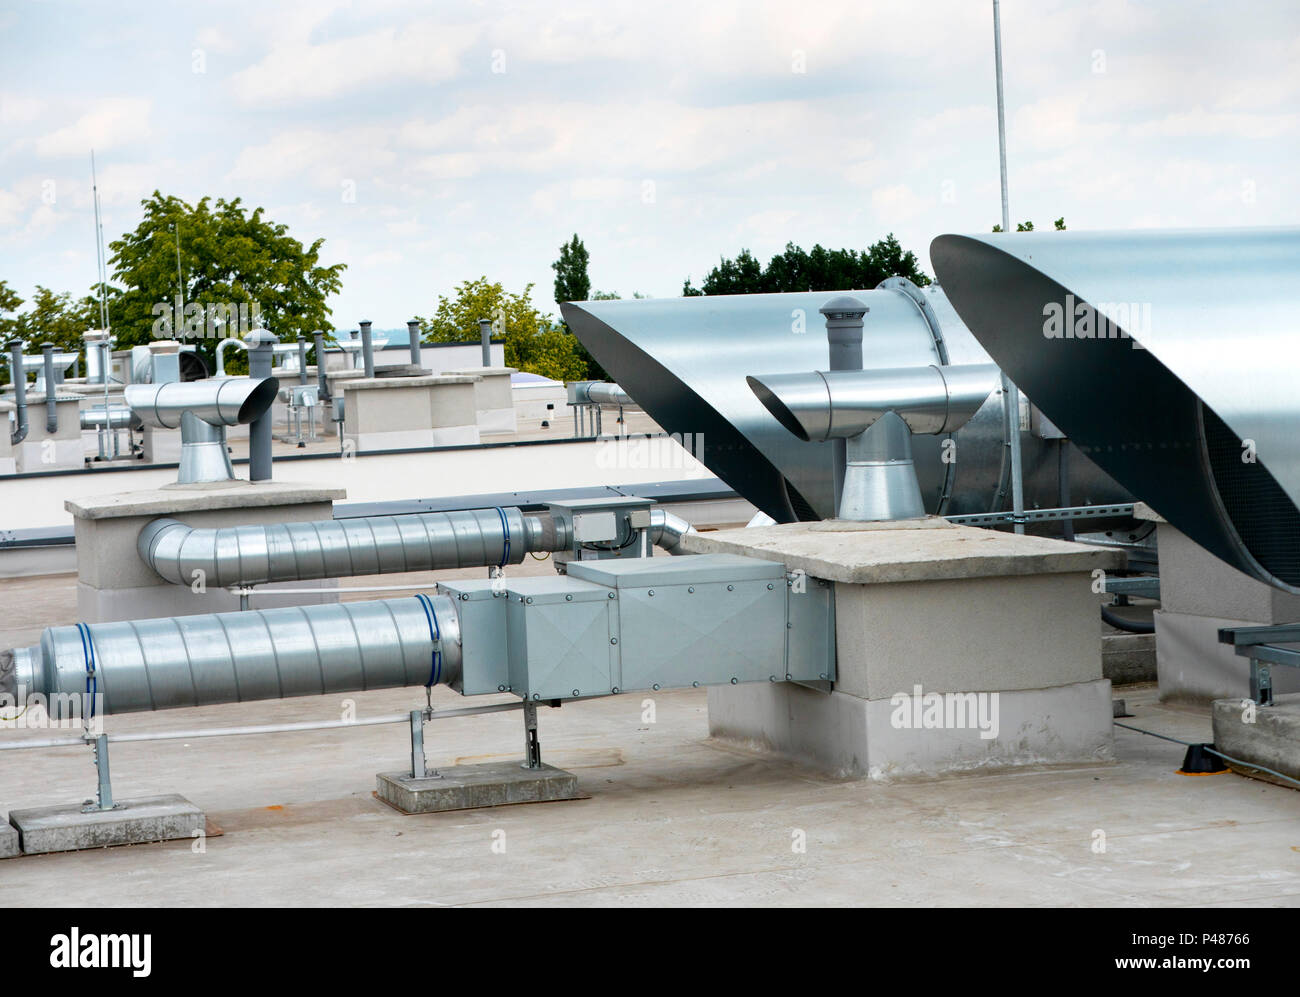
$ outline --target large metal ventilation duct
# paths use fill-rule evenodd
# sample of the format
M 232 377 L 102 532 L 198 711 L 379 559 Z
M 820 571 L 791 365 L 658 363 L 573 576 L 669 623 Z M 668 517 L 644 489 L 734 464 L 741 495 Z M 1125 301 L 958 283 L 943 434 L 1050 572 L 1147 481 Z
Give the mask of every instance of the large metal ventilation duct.
M 593 356 L 664 431 L 688 438 L 707 467 L 777 522 L 835 516 L 833 443 L 804 443 L 785 429 L 752 392 L 745 375 L 801 374 L 830 368 L 828 343 L 820 308 L 840 292 L 801 293 L 594 301 L 561 304 L 565 321 Z M 990 359 L 936 287 L 918 288 L 902 278 L 891 278 L 874 291 L 848 291 L 869 307 L 862 336 L 865 369 L 990 363 Z M 913 453 L 926 511 L 943 514 L 981 513 L 1010 507 L 1009 431 L 1022 423 L 1019 413 L 1003 412 L 1005 394 L 995 394 L 956 436 L 958 460 L 945 462 L 942 437 L 917 437 Z M 1036 438 L 1026 426 L 1021 433 L 1027 508 L 1061 506 L 1058 472 L 1059 441 Z M 1071 456 L 1070 495 L 1074 503 L 1117 503 L 1127 499 L 1122 489 L 1085 459 Z
M 854 437 L 864 432 L 888 412 L 895 411 L 913 434 L 932 435 L 954 432 L 972 418 L 997 387 L 999 374 L 994 364 L 965 364 L 956 366 L 842 371 L 814 371 L 810 373 L 750 376 L 746 380 L 767 409 L 789 431 L 805 442 Z
M 526 553 L 565 550 L 572 544 L 566 529 L 550 516 L 529 516 L 512 507 L 276 524 L 263 524 L 213 528 L 195 528 L 169 518 L 148 522 L 137 538 L 141 559 L 169 583 L 189 585 L 196 576 L 217 587 L 425 570 L 441 570 L 521 563 Z
M 99 711 L 109 714 L 454 682 L 461 670 L 461 642 L 455 604 L 445 596 L 436 595 L 383 600 L 48 628 L 37 647 L 16 649 L 4 695 L 44 696 L 50 716 L 61 719 L 81 715 L 84 694 L 103 696 Z M 434 654 L 434 635 L 439 637 L 438 655 Z
M 931 262 L 954 304 L 992 358 L 1091 459 L 1198 544 L 1240 570 L 1283 589 L 1300 592 L 1300 396 L 1295 386 L 1300 363 L 1300 228 L 1204 231 L 1063 232 L 939 237 L 931 245 Z
M 773 417 L 803 442 L 846 439 L 844 484 L 837 516 L 842 519 L 868 521 L 922 518 L 925 514 L 913 458 L 913 435 L 936 435 L 958 431 L 982 407 L 1000 382 L 1000 372 L 992 363 L 867 370 L 833 370 L 746 378 L 751 388 Z
M 145 426 L 168 429 L 181 428 L 182 444 L 178 481 L 182 483 L 229 480 L 235 477 L 226 447 L 225 427 L 252 422 L 269 408 L 278 394 L 278 379 L 229 378 L 155 384 L 131 384 L 124 389 L 124 400 Z

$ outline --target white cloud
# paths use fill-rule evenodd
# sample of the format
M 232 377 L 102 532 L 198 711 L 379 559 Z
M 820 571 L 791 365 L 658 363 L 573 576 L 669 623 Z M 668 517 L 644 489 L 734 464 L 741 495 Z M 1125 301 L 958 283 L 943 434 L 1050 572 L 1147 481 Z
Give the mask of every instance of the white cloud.
M 70 156 L 88 156 L 91 149 L 106 150 L 144 141 L 151 135 L 150 118 L 153 103 L 151 99 L 140 97 L 115 97 L 98 100 L 72 123 L 35 139 L 34 146 L 37 155 L 44 158 L 56 158 Z
M 456 77 L 461 61 L 479 33 L 473 29 L 427 19 L 318 43 L 299 38 L 274 47 L 259 63 L 233 74 L 232 85 L 237 100 L 249 106 L 269 103 L 319 100 L 357 91 L 378 83 L 415 82 L 433 84 Z

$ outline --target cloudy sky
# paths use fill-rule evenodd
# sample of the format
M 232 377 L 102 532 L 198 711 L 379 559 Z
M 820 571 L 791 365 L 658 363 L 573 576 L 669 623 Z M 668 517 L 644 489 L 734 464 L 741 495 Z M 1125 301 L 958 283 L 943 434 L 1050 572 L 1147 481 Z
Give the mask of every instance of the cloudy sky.
M 743 246 L 766 258 L 787 243 L 861 247 L 892 231 L 929 266 L 927 244 L 940 232 L 985 231 L 1000 218 L 990 2 L 983 0 L 696 2 L 356 2 L 83 2 L 0 0 L 0 276 L 26 296 L 36 283 L 83 294 L 95 275 L 88 150 L 95 148 L 109 239 L 139 223 L 139 200 L 156 188 L 192 201 L 204 195 L 244 198 L 307 242 L 323 235 L 326 261 L 350 266 L 333 307 L 340 327 L 368 317 L 382 328 L 434 309 L 436 295 L 485 274 L 515 290 L 534 282 L 536 301 L 553 311 L 551 263 L 561 242 L 577 231 L 590 252 L 594 288 L 667 297 Z M 1239 4 L 1190 0 L 1003 0 L 1011 217 L 1045 226 L 1063 214 L 1071 228 L 1297 224 L 1300 5 L 1293 0 Z

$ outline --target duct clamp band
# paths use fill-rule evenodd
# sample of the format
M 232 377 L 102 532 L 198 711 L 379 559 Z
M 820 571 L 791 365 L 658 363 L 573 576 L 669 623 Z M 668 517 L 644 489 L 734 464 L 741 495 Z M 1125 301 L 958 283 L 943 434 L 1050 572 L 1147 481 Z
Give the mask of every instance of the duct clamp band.
M 440 681 L 442 669 L 442 658 L 440 629 L 436 617 L 436 612 L 430 599 L 422 593 L 415 596 L 424 611 L 429 627 L 429 632 L 432 646 L 430 675 L 425 687 L 431 687 Z

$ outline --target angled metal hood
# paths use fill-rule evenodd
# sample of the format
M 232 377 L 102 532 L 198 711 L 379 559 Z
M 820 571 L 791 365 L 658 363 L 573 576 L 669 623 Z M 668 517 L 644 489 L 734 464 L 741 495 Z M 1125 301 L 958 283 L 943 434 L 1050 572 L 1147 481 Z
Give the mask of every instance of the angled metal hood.
M 1199 544 L 1242 571 L 1284 589 L 1300 592 L 1300 307 L 1300 228 L 1190 231 L 1062 232 L 939 236 L 931 245 L 932 264 L 954 307 L 991 357 L 1096 464 Z

